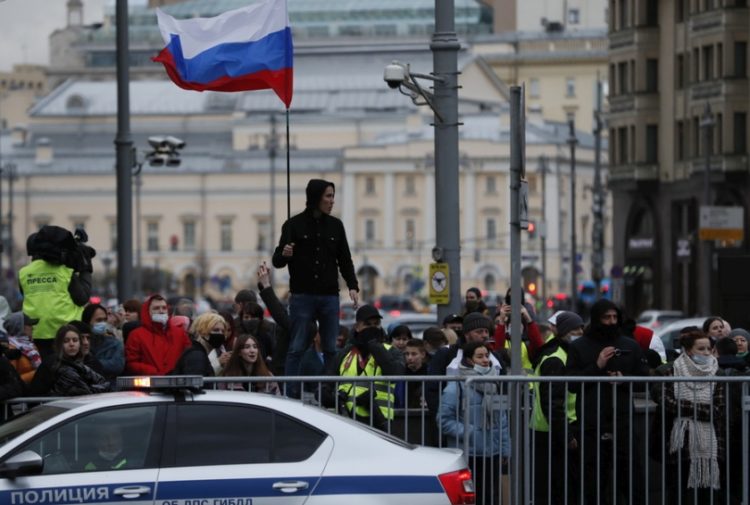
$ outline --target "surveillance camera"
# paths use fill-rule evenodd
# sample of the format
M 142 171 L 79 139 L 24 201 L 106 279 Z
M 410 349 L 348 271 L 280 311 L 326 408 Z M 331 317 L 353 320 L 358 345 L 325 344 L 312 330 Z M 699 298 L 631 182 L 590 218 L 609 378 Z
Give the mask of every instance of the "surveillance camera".
M 175 155 L 176 156 L 169 156 L 166 161 L 166 165 L 172 167 L 176 167 L 180 165 L 181 161 L 180 157 Z
M 148 158 L 150 166 L 158 167 L 163 166 L 168 162 L 169 156 L 166 154 L 154 154 Z
M 152 148 L 157 149 L 164 146 L 165 141 L 165 137 L 161 136 L 152 136 L 148 138 L 148 141 Z
M 173 136 L 167 136 L 164 140 L 169 147 L 173 149 L 181 149 L 185 147 L 185 142 L 182 140 Z
M 397 88 L 406 81 L 408 73 L 407 68 L 401 63 L 395 61 L 385 67 L 384 72 L 384 79 L 390 88 L 395 89 Z

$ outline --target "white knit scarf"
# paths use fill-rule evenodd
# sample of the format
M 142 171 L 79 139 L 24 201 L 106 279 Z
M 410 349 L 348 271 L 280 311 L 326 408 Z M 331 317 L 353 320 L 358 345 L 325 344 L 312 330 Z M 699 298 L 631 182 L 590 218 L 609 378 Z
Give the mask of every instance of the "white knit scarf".
M 688 488 L 720 488 L 719 466 L 717 457 L 718 445 L 717 437 L 712 423 L 699 421 L 691 417 L 676 417 L 672 430 L 670 440 L 670 453 L 676 453 L 683 449 L 686 432 L 688 436 L 690 465 L 688 481 Z M 682 382 L 674 384 L 674 396 L 677 401 L 687 401 L 696 404 L 712 405 L 715 384 L 710 382 Z M 717 361 L 713 356 L 706 365 L 697 365 L 685 352 L 674 361 L 674 376 L 688 376 L 703 377 L 715 375 L 718 368 Z

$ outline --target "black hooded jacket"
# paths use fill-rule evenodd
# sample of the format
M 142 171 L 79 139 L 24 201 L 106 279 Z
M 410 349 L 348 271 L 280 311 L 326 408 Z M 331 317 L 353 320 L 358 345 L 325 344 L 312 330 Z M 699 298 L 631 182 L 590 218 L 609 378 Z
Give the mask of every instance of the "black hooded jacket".
M 641 349 L 635 340 L 619 333 L 613 336 L 605 336 L 605 330 L 599 319 L 610 309 L 616 310 L 618 315 L 618 323 L 622 322 L 622 314 L 615 304 L 608 300 L 600 300 L 591 307 L 591 319 L 582 336 L 571 343 L 568 349 L 567 376 L 608 376 L 610 372 L 619 372 L 624 376 L 647 376 L 649 370 Z M 569 388 L 577 394 L 577 417 L 584 429 L 596 429 L 597 419 L 601 419 L 601 429 L 606 432 L 611 430 L 616 415 L 619 428 L 626 429 L 632 402 L 630 391 L 637 390 L 626 383 L 615 385 L 608 382 L 598 383 L 575 383 L 571 382 Z M 600 369 L 597 364 L 598 357 L 603 349 L 611 346 L 620 351 L 617 355 L 612 357 L 604 368 Z
M 338 295 L 339 291 L 338 275 L 340 271 L 349 289 L 359 290 L 343 223 L 338 218 L 319 212 L 318 207 L 327 186 L 335 187 L 333 183 L 319 179 L 311 179 L 307 186 L 307 209 L 287 220 L 282 227 L 279 244 L 274 253 L 272 263 L 277 269 L 288 265 L 290 278 L 290 290 L 292 294 Z M 284 257 L 282 253 L 284 245 L 294 243 L 293 257 Z

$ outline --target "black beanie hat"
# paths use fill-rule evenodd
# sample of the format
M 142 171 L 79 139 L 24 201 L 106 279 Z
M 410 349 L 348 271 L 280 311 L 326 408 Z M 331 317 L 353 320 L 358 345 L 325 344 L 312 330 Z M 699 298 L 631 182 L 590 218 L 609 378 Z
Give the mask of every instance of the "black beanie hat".
M 331 187 L 335 190 L 335 186 L 333 182 L 320 179 L 311 179 L 308 183 L 306 189 L 306 207 L 309 208 L 316 209 L 318 206 L 327 187 Z
M 473 330 L 480 328 L 486 328 L 490 331 L 492 331 L 493 323 L 491 319 L 483 314 L 478 312 L 472 312 L 463 317 L 463 331 L 464 335 Z

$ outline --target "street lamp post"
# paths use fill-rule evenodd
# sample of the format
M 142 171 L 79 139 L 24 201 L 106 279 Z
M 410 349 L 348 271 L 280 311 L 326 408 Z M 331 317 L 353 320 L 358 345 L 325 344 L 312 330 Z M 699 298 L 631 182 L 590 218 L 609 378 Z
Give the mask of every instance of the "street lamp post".
M 711 204 L 711 180 L 710 175 L 711 165 L 711 137 L 712 129 L 715 123 L 712 114 L 710 104 L 707 102 L 705 106 L 703 116 L 700 122 L 700 126 L 703 130 L 705 165 L 703 177 L 703 205 L 708 208 Z M 712 311 L 712 249 L 710 240 L 704 240 L 702 246 L 703 266 L 701 291 L 701 314 L 708 316 Z
M 575 311 L 577 308 L 577 255 L 576 232 L 576 195 L 575 188 L 576 176 L 575 172 L 576 168 L 576 146 L 578 142 L 575 132 L 575 124 L 572 118 L 569 122 L 569 137 L 567 141 L 570 147 L 570 191 L 571 233 L 571 256 L 570 260 L 571 276 L 571 310 Z
M 601 113 L 602 93 L 602 83 L 597 78 L 597 107 L 594 114 L 594 119 L 595 123 L 594 130 L 594 174 L 592 212 L 593 217 L 592 236 L 592 278 L 595 284 L 596 296 L 597 301 L 601 295 L 601 281 L 603 277 L 604 253 L 604 231 L 603 218 L 605 198 L 602 181 L 601 172 L 601 145 L 602 123 Z

